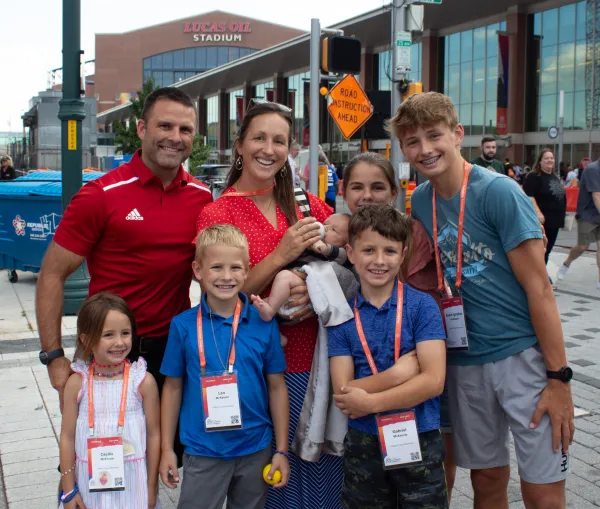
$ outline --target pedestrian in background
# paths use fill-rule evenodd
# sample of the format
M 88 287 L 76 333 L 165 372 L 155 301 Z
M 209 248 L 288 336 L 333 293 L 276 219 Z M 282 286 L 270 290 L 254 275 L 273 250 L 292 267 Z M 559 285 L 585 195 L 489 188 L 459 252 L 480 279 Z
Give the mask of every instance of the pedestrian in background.
M 14 169 L 12 165 L 12 159 L 7 154 L 0 159 L 0 181 L 5 181 L 12 180 L 16 178 L 16 174 Z
M 295 188 L 300 187 L 302 181 L 299 170 L 300 170 L 299 164 L 295 160 L 299 154 L 300 150 L 300 146 L 298 142 L 294 139 L 291 144 L 288 159 L 291 171 L 291 175 Z
M 337 185 L 339 181 L 335 167 L 330 163 L 326 155 L 323 151 L 320 151 L 318 156 L 319 160 L 319 165 L 326 165 L 328 170 L 327 189 L 325 195 L 325 201 L 328 205 L 332 207 L 335 213 L 336 209 Z
M 496 159 L 497 147 L 496 137 L 489 135 L 482 137 L 481 146 L 481 155 L 478 157 L 470 161 L 471 163 L 501 174 L 507 174 L 503 163 Z
M 555 161 L 553 151 L 545 147 L 538 156 L 532 172 L 525 180 L 523 188 L 525 192 L 531 199 L 534 205 L 539 221 L 543 225 L 548 241 L 545 252 L 545 262 L 548 263 L 549 256 L 554 246 L 559 230 L 565 226 L 566 206 L 566 195 L 562 181 L 554 172 Z
M 558 270 L 557 279 L 562 280 L 566 275 L 570 267 L 571 263 L 584 253 L 589 247 L 589 245 L 595 242 L 597 246 L 596 256 L 596 260 L 598 268 L 598 279 L 596 283 L 596 289 L 600 291 L 600 160 L 590 164 L 586 164 L 586 168 L 582 176 L 580 171 L 580 184 L 576 215 L 577 221 L 577 244 L 571 249 L 567 258 Z

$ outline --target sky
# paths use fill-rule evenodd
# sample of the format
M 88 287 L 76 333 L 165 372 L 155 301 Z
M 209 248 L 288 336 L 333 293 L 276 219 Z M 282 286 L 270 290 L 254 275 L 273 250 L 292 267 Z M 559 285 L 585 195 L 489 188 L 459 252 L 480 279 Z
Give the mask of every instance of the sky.
M 345 0 L 341 2 L 318 0 L 283 0 L 276 2 L 269 0 L 222 0 L 218 2 L 180 2 L 152 0 L 81 0 L 81 42 L 85 60 L 94 59 L 94 33 L 119 33 L 196 15 L 215 10 L 212 6 L 218 6 L 220 10 L 309 31 L 311 18 L 318 17 L 323 28 L 368 11 L 388 5 L 390 0 Z M 62 0 L 2 0 L 2 27 L 0 39 L 0 131 L 10 130 L 17 131 L 22 130 L 21 116 L 29 109 L 29 99 L 48 87 L 48 71 L 62 66 Z

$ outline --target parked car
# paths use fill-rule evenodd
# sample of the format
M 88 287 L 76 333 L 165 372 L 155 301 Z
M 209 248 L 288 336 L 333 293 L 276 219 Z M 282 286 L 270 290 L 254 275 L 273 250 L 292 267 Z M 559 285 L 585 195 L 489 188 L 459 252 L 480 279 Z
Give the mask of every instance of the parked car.
M 226 178 L 231 166 L 224 164 L 205 164 L 196 167 L 196 178 L 207 185 L 211 189 L 214 200 L 221 194 L 225 187 Z

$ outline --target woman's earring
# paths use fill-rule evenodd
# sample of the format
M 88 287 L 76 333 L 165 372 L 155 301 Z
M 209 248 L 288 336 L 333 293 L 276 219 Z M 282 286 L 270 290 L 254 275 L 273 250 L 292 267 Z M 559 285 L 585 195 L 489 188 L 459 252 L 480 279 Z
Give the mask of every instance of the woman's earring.
M 280 170 L 280 174 L 283 178 L 285 176 L 287 172 L 287 168 L 286 163 Z
M 238 171 L 242 171 L 243 164 L 243 160 L 241 156 L 238 156 L 238 158 L 236 160 L 235 166 Z

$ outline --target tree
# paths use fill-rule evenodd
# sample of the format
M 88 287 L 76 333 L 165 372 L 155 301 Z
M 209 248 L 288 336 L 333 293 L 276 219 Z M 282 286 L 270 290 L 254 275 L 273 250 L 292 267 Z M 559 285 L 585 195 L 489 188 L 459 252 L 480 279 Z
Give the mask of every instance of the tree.
M 141 141 L 137 134 L 137 121 L 141 118 L 146 97 L 153 91 L 159 87 L 155 86 L 154 80 L 150 78 L 143 84 L 142 89 L 137 92 L 137 97 L 130 99 L 130 116 L 128 120 L 128 124 L 119 120 L 115 120 L 113 124 L 113 129 L 116 134 L 115 139 L 116 153 L 129 154 L 133 154 L 137 149 L 141 148 Z
M 189 157 L 189 170 L 192 175 L 196 175 L 197 171 L 196 168 L 204 163 L 209 158 L 211 150 L 210 146 L 204 144 L 204 137 L 199 134 L 196 134 L 193 141 L 192 150 Z

